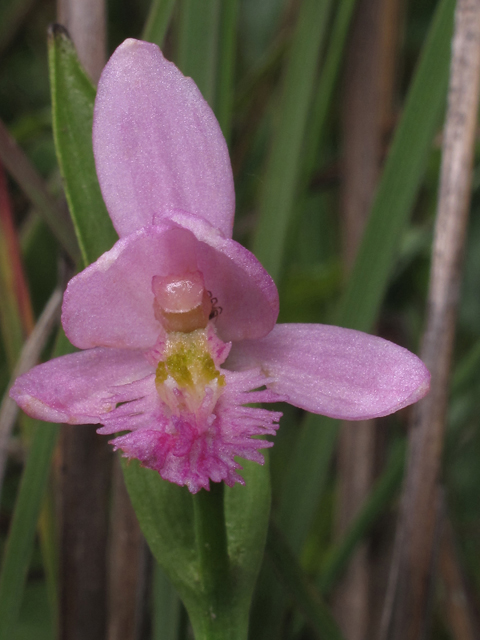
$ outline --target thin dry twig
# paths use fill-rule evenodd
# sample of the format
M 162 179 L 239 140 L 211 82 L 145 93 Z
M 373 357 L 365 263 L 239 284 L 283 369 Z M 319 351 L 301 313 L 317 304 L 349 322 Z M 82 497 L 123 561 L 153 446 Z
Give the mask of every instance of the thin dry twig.
M 144 544 L 134 512 L 120 478 L 116 478 L 112 488 L 115 522 L 110 530 L 109 581 L 107 574 L 107 549 L 109 493 L 112 456 L 107 440 L 96 434 L 93 424 L 80 427 L 64 427 L 61 436 L 61 546 L 60 579 L 62 587 L 61 596 L 61 637 L 65 640 L 102 640 L 106 637 L 133 640 L 137 637 L 143 611 L 138 605 L 139 594 L 143 594 L 144 570 Z M 66 26 L 73 39 L 80 60 L 93 81 L 97 82 L 105 63 L 106 49 L 105 2 L 97 0 L 57 0 L 58 20 Z M 107 602 L 111 605 L 107 613 Z
M 61 430 L 59 453 L 59 536 L 60 540 L 59 559 L 60 606 L 59 617 L 59 635 L 62 640 L 104 640 L 107 626 L 106 614 L 108 510 L 112 455 L 106 440 L 97 434 L 95 425 L 70 426 L 65 424 Z M 105 2 L 101 0 L 57 0 L 57 19 L 67 28 L 73 39 L 80 60 L 93 81 L 97 81 L 105 62 L 106 47 L 105 14 Z
M 15 140 L 10 134 L 4 123 L 0 119 L 0 159 L 9 173 L 20 186 L 38 212 L 49 226 L 55 236 L 74 262 L 79 255 L 78 244 L 76 240 L 73 225 L 67 214 L 57 204 L 46 188 L 43 180 Z
M 118 455 L 114 460 L 113 471 L 112 512 L 112 522 L 110 543 L 107 640 L 139 640 L 143 621 L 147 563 L 147 548 L 127 492 Z
M 47 340 L 53 329 L 59 320 L 63 293 L 61 289 L 57 287 L 52 294 L 31 334 L 24 345 L 17 365 L 13 373 L 12 380 L 26 372 L 37 363 Z M 3 482 L 8 451 L 8 445 L 18 412 L 18 407 L 6 392 L 0 407 L 0 493 Z
M 109 492 L 111 472 L 111 455 L 106 441 L 96 434 L 94 425 L 63 425 L 60 436 L 59 459 L 60 492 L 59 501 L 59 583 L 60 588 L 59 637 L 63 640 L 105 640 L 106 634 L 107 549 Z
M 479 97 L 480 73 L 480 0 L 459 0 L 456 9 L 447 116 L 444 135 L 440 188 L 429 290 L 427 326 L 421 354 L 432 375 L 431 393 L 416 406 L 409 441 L 409 455 L 400 518 L 397 530 L 397 545 L 396 560 L 392 565 L 389 593 L 383 619 L 381 637 L 386 640 L 418 640 L 426 634 L 428 623 L 428 606 L 434 568 L 434 543 L 438 517 L 439 491 L 438 482 L 441 466 L 449 377 L 461 276 L 461 265 L 468 215 L 475 134 Z
M 444 590 L 445 613 L 454 640 L 479 640 L 479 633 L 475 618 L 475 613 L 472 608 L 464 574 L 461 567 L 455 543 L 453 528 L 447 516 L 442 527 L 442 533 L 439 560 L 439 568 Z
M 342 116 L 343 144 L 343 172 L 341 185 L 343 256 L 347 271 L 352 269 L 370 209 L 382 160 L 382 147 L 386 132 L 386 123 L 391 119 L 393 96 L 396 45 L 398 37 L 398 0 L 360 0 L 357 4 L 345 66 L 345 81 Z M 343 423 L 340 434 L 337 465 L 339 480 L 339 495 L 337 515 L 337 528 L 340 535 L 345 533 L 366 497 L 373 481 L 376 449 L 376 424 L 372 420 L 353 424 Z M 368 636 L 370 617 L 370 586 L 372 578 L 367 545 L 363 544 L 357 551 L 336 592 L 334 611 L 347 640 L 365 640 Z

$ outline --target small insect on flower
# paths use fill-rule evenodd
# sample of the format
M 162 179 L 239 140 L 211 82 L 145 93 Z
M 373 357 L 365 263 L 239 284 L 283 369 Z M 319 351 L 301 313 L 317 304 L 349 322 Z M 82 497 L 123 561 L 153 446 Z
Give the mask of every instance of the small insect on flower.
M 210 319 L 216 318 L 219 314 L 221 314 L 223 310 L 222 307 L 218 306 L 217 307 L 218 301 L 217 297 L 213 297 L 210 291 L 207 291 L 211 301 L 212 307 L 209 318 Z
M 62 322 L 69 340 L 82 351 L 41 364 L 16 380 L 10 394 L 27 413 L 39 419 L 75 424 L 100 423 L 99 434 L 127 432 L 112 439 L 115 448 L 192 492 L 209 487 L 209 481 L 243 482 L 236 457 L 263 462 L 260 450 L 273 444 L 253 436 L 275 435 L 281 413 L 246 405 L 285 401 L 309 411 L 347 420 L 359 420 L 389 414 L 420 399 L 428 392 L 430 376 L 422 362 L 411 352 L 382 339 L 339 327 L 310 324 L 277 324 L 278 294 L 274 282 L 251 253 L 231 239 L 234 213 L 233 179 L 226 144 L 213 113 L 190 78 L 185 78 L 154 44 L 128 39 L 117 49 L 106 66 L 99 83 L 94 115 L 93 142 L 97 172 L 105 203 L 120 238 L 113 248 L 70 281 L 64 296 Z

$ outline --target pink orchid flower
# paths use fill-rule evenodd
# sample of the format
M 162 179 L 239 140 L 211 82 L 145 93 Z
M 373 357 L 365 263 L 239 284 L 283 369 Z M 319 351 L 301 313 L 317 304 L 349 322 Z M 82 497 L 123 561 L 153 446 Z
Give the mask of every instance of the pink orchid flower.
M 231 239 L 234 213 L 234 187 L 227 147 L 215 117 L 192 80 L 183 76 L 155 45 L 129 39 L 118 48 L 106 66 L 100 80 L 94 114 L 93 141 L 98 176 L 105 203 L 120 238 L 113 248 L 71 280 L 64 295 L 62 322 L 69 340 L 82 351 L 41 364 L 16 380 L 10 394 L 27 414 L 40 419 L 73 424 L 100 423 L 102 435 L 128 431 L 112 440 L 113 447 L 194 493 L 209 486 L 209 481 L 243 482 L 235 456 L 263 463 L 259 450 L 272 444 L 252 437 L 275 433 L 281 413 L 245 406 L 252 403 L 285 401 L 309 411 L 352 421 L 386 415 L 417 401 L 428 392 L 430 375 L 421 361 L 412 353 L 383 339 L 332 326 L 309 324 L 277 324 L 278 294 L 274 283 L 253 254 Z

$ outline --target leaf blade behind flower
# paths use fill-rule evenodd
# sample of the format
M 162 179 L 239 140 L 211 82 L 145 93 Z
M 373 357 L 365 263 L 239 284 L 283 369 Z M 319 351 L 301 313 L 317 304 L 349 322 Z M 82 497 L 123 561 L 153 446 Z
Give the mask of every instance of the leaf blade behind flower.
M 204 97 L 213 109 L 214 108 L 216 90 L 219 29 L 221 14 L 221 5 L 219 0 L 205 0 L 200 3 L 195 0 L 183 0 L 181 8 L 178 44 L 178 66 L 184 75 L 192 77 Z
M 43 498 L 49 477 L 51 460 L 59 431 L 59 425 L 35 421 L 36 426 L 17 496 L 14 512 L 4 552 L 0 576 L 0 640 L 11 640 L 22 602 L 26 577 L 33 549 L 36 528 Z M 72 347 L 61 330 L 58 337 L 54 355 L 59 356 L 72 352 Z
M 117 236 L 105 207 L 96 175 L 91 138 L 95 95 L 95 89 L 80 64 L 73 44 L 66 30 L 59 25 L 52 25 L 49 34 L 49 56 L 51 89 L 53 110 L 52 117 L 56 150 L 70 211 L 81 250 L 84 267 L 94 261 L 115 243 Z
M 182 595 L 185 591 L 184 585 L 194 585 L 199 582 L 198 563 L 195 551 L 195 541 L 193 531 L 193 508 L 192 499 L 186 487 L 180 487 L 162 479 L 157 472 L 141 467 L 137 460 L 126 461 L 122 458 L 122 465 L 127 488 L 143 532 L 152 552 Z
M 281 276 L 281 268 L 289 221 L 292 214 L 297 186 L 302 165 L 303 144 L 309 111 L 314 92 L 316 77 L 317 61 L 322 47 L 331 6 L 330 0 L 309 0 L 301 5 L 285 78 L 277 128 L 273 139 L 260 195 L 259 208 L 259 219 L 253 243 L 253 251 L 277 283 Z
M 149 13 L 142 33 L 141 39 L 156 44 L 160 47 L 162 47 L 171 19 L 175 4 L 175 0 L 152 0 Z

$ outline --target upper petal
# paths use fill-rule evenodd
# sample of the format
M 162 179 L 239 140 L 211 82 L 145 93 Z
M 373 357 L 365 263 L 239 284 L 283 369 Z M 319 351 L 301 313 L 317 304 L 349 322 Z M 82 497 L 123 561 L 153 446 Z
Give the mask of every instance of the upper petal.
M 164 221 L 169 220 L 185 229 L 189 229 L 200 242 L 196 246 L 198 268 L 203 274 L 207 288 L 217 300 L 221 311 L 216 320 L 216 326 L 220 336 L 225 341 L 236 341 L 263 337 L 273 329 L 277 320 L 279 309 L 278 291 L 272 278 L 253 254 L 237 242 L 223 237 L 203 219 L 180 211 L 165 213 Z
M 104 415 L 110 413 L 118 402 L 127 402 L 143 396 L 154 388 L 154 370 L 141 351 L 133 351 L 99 348 L 60 357 L 35 367 L 17 379 L 10 391 L 10 395 L 27 414 L 35 418 L 48 421 L 74 424 L 99 423 Z
M 180 208 L 203 217 L 227 237 L 231 237 L 234 212 L 234 186 L 227 146 L 214 115 L 192 80 L 184 77 L 174 64 L 166 61 L 158 47 L 150 43 L 129 39 L 116 49 L 105 68 L 99 82 L 94 114 L 93 143 L 97 172 L 103 196 L 115 228 L 121 237 L 154 222 L 164 208 Z
M 430 374 L 421 360 L 409 351 L 386 340 L 356 331 L 333 326 L 308 324 L 276 325 L 272 332 L 262 339 L 234 344 L 225 366 L 235 370 L 242 370 L 257 366 L 261 366 L 266 375 L 274 379 L 270 387 L 280 394 L 286 396 L 289 403 L 312 412 L 347 420 L 359 420 L 387 415 L 420 399 L 429 391 Z
M 190 220 L 192 231 L 180 226 L 173 220 L 156 227 L 146 227 L 118 241 L 112 249 L 70 281 L 64 296 L 62 322 L 68 338 L 75 346 L 85 349 L 100 346 L 123 348 L 148 348 L 154 345 L 161 330 L 160 324 L 155 317 L 153 305 L 152 278 L 198 270 L 202 272 L 206 287 L 217 300 L 217 304 L 222 310 L 216 321 L 219 336 L 225 341 L 261 337 L 270 331 L 275 323 L 278 312 L 278 296 L 274 283 L 253 255 L 233 240 L 225 239 L 205 221 L 189 216 L 183 216 L 185 224 Z

